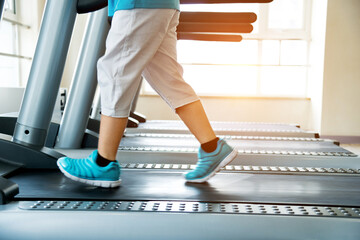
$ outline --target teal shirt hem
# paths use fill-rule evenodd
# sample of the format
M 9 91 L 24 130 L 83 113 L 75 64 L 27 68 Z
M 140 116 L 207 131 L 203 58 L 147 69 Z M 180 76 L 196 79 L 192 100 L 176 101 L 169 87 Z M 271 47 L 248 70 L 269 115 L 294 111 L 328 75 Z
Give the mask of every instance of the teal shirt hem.
M 173 9 L 180 10 L 180 5 L 179 0 L 108 0 L 108 14 L 110 17 L 113 16 L 116 11 L 121 10 L 128 10 L 137 8 L 154 9 Z

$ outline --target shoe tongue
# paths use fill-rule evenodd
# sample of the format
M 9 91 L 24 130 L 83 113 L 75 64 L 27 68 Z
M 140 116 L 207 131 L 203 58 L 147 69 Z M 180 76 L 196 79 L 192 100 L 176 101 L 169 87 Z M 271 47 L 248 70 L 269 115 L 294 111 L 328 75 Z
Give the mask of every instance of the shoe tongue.
M 201 157 L 205 152 L 201 147 L 199 147 L 198 154 L 198 159 L 202 158 Z
M 91 158 L 94 159 L 96 159 L 98 155 L 98 150 L 97 150 L 93 151 L 93 153 L 91 154 Z

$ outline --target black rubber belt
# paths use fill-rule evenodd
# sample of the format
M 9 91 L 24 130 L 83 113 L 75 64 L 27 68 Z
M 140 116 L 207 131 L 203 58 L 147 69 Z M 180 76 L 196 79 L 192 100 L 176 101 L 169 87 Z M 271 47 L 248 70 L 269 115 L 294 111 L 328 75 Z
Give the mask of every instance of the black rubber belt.
M 193 213 L 205 213 L 228 214 L 249 214 L 295 216 L 337 217 L 354 218 L 360 218 L 360 207 L 354 207 L 353 208 L 347 207 L 316 206 L 298 205 L 283 205 L 261 204 L 227 203 L 193 202 L 163 201 L 44 201 L 40 200 L 38 201 L 23 201 L 19 202 L 19 208 L 25 210 L 43 210 L 78 211 L 104 211 L 149 212 Z
M 260 204 L 305 205 L 360 207 L 360 197 L 358 193 L 360 188 L 360 176 L 351 174 L 335 176 L 328 174 L 318 175 L 314 174 L 304 175 L 288 174 L 290 175 L 239 173 L 232 172 L 226 173 L 219 173 L 208 182 L 203 184 L 187 183 L 182 176 L 183 171 L 136 169 L 138 170 L 123 169 L 122 176 L 123 184 L 117 189 L 104 189 L 85 185 L 68 179 L 58 171 L 37 171 L 33 170 L 13 176 L 8 179 L 20 185 L 20 193 L 13 198 L 19 201 L 30 200 L 49 199 L 85 201 L 105 201 L 151 201 L 155 200 L 170 201 L 188 201 L 230 203 L 236 202 Z

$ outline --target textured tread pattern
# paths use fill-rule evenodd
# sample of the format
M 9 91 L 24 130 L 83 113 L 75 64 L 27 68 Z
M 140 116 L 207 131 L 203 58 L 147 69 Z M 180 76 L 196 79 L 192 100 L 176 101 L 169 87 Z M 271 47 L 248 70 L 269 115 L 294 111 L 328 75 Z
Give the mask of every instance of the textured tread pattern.
M 196 213 L 227 214 L 267 215 L 295 216 L 326 217 L 356 218 L 360 218 L 360 207 L 330 206 L 288 205 L 262 204 L 227 203 L 193 202 L 189 201 L 185 202 L 175 201 L 46 201 L 40 200 L 38 201 L 23 201 L 19 202 L 19 208 L 25 210 L 49 210 L 72 211 L 104 211 L 137 212 L 152 212 L 187 213 L 195 214 Z
M 255 173 L 286 174 L 341 174 L 360 175 L 360 169 L 348 168 L 333 168 L 311 167 L 296 167 L 274 166 L 259 166 L 237 165 L 227 165 L 219 170 L 226 172 L 246 172 L 250 173 L 255 172 Z M 148 163 L 124 163 L 120 164 L 122 168 L 127 169 L 143 169 L 166 170 L 190 170 L 195 169 L 196 165 L 194 164 L 170 164 Z

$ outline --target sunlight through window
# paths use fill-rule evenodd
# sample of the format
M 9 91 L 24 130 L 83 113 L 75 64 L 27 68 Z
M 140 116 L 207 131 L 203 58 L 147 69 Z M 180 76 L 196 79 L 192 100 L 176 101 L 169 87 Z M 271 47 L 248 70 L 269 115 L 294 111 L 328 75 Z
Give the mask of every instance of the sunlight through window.
M 201 96 L 241 96 L 264 97 L 307 97 L 308 48 L 310 39 L 309 32 L 305 23 L 310 21 L 310 13 L 309 0 L 277 0 L 269 4 L 211 4 L 203 5 L 197 4 L 181 5 L 181 11 L 221 12 L 256 12 L 258 19 L 255 24 L 256 31 L 243 35 L 243 41 L 238 43 L 222 42 L 188 41 L 182 40 L 178 42 L 178 60 L 184 67 L 184 78 L 195 90 Z M 145 84 L 143 93 L 154 93 L 150 86 Z

